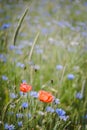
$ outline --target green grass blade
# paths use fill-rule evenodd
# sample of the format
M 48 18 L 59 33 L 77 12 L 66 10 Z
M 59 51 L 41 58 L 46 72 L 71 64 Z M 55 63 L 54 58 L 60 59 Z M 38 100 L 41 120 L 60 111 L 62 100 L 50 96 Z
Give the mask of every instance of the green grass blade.
M 17 27 L 13 38 L 13 45 L 17 44 L 16 43 L 17 37 L 20 29 L 23 21 L 28 11 L 28 8 L 26 8 L 21 18 L 20 19 Z

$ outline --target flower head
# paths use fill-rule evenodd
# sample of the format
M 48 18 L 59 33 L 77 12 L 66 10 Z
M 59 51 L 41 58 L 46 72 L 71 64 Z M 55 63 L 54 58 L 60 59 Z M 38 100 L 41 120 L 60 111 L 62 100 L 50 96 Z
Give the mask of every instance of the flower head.
M 17 98 L 17 95 L 14 93 L 10 93 L 10 97 L 13 99 Z
M 78 99 L 82 99 L 83 97 L 83 96 L 79 91 L 76 95 L 77 100 Z
M 60 116 L 60 120 L 61 119 L 65 121 L 70 117 L 65 115 L 64 116 Z
M 6 129 L 8 129 L 9 126 L 7 122 L 4 127 Z
M 4 127 L 6 130 L 14 130 L 15 128 L 16 127 L 12 124 L 10 125 L 6 123 Z
M 14 45 L 10 45 L 9 48 L 9 50 L 14 50 L 15 48 L 15 46 Z
M 55 111 L 52 107 L 48 106 L 47 108 L 46 106 L 46 111 L 49 112 L 53 113 Z
M 22 121 L 19 121 L 18 124 L 19 128 L 20 127 L 23 125 Z
M 63 68 L 63 66 L 61 65 L 57 65 L 56 68 L 58 70 L 62 70 Z
M 20 91 L 24 92 L 25 93 L 32 90 L 32 86 L 31 86 L 26 83 L 22 83 L 20 86 Z
M 38 94 L 38 97 L 40 101 L 48 103 L 53 102 L 54 98 L 54 96 L 50 93 L 43 90 L 40 90 Z
M 7 81 L 8 79 L 8 77 L 4 75 L 2 75 L 2 80 Z
M 16 66 L 22 68 L 26 67 L 25 66 L 23 63 L 17 62 Z
M 16 118 L 22 118 L 23 116 L 23 114 L 21 113 L 17 113 L 16 116 Z
M 31 91 L 30 93 L 30 97 L 31 96 L 35 98 L 39 97 L 38 96 L 38 93 L 35 91 Z
M 72 74 L 68 74 L 67 77 L 69 80 L 72 80 L 76 77 Z
M 55 111 L 58 115 L 60 118 L 61 119 L 65 121 L 70 117 L 65 115 L 67 114 L 66 113 L 63 109 L 59 108 L 58 110 L 58 107 Z
M 54 101 L 55 104 L 60 104 L 60 100 L 57 98 L 55 98 Z
M 25 115 L 29 118 L 30 118 L 33 116 L 29 113 Z
M 22 50 L 20 49 L 16 49 L 15 52 L 16 54 L 21 55 L 23 54 Z
M 10 26 L 10 24 L 8 23 L 4 23 L 2 26 L 2 28 L 3 30 L 9 28 Z
M 26 80 L 24 79 L 23 78 L 22 83 L 26 83 Z
M 8 59 L 4 56 L 6 55 L 0 54 L 0 61 L 5 63 L 7 60 Z
M 22 104 L 22 108 L 27 108 L 28 107 L 28 103 L 27 102 L 23 102 Z
M 59 116 L 64 116 L 66 113 L 64 110 L 60 108 L 59 110 L 57 107 L 56 112 Z

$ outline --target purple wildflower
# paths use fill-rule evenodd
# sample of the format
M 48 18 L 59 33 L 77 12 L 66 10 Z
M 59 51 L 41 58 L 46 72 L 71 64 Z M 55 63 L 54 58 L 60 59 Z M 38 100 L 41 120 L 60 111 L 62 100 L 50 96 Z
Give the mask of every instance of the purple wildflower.
M 26 83 L 27 82 L 24 78 L 22 81 L 22 83 Z
M 30 93 L 30 97 L 31 96 L 35 98 L 38 98 L 38 92 L 34 91 L 31 91 Z
M 60 108 L 59 110 L 58 108 L 54 111 L 57 113 L 60 118 L 61 119 L 65 121 L 68 119 L 68 116 L 65 115 L 66 113 L 64 110 Z
M 29 118 L 31 118 L 31 114 L 29 113 L 25 115 Z
M 8 79 L 8 77 L 4 75 L 2 75 L 2 80 L 7 81 Z
M 4 127 L 6 129 L 8 129 L 9 126 L 7 122 Z
M 57 98 L 55 98 L 54 101 L 55 104 L 60 104 L 60 100 Z
M 54 111 L 54 109 L 52 107 L 48 106 L 47 108 L 46 106 L 46 111 L 49 112 L 53 113 Z
M 42 54 L 43 52 L 43 50 L 39 48 L 37 49 L 36 50 L 37 55 L 38 54 Z
M 72 74 L 68 74 L 67 77 L 69 80 L 72 80 L 76 77 Z
M 22 108 L 27 108 L 28 107 L 28 103 L 27 102 L 23 102 L 22 104 Z
M 22 121 L 19 121 L 18 124 L 19 127 L 22 127 L 23 125 Z
M 22 63 L 19 62 L 15 65 L 18 67 L 24 68 L 26 66 Z
M 15 53 L 21 55 L 23 54 L 22 50 L 20 49 L 18 50 L 16 50 Z
M 14 93 L 10 93 L 10 97 L 13 99 L 17 98 L 17 95 Z
M 57 65 L 56 68 L 58 70 L 62 70 L 63 68 L 63 66 L 61 65 Z
M 76 95 L 77 100 L 78 99 L 82 99 L 83 97 L 82 93 L 78 92 Z
M 4 127 L 6 130 L 14 130 L 15 128 L 16 127 L 12 124 L 10 125 L 6 123 Z
M 9 48 L 10 50 L 14 50 L 15 48 L 15 46 L 14 45 L 10 45 Z
M 2 62 L 6 62 L 7 59 L 6 58 L 3 54 L 0 54 L 0 59 Z
M 10 24 L 8 23 L 4 23 L 1 28 L 1 29 L 5 30 L 3 29 L 6 29 L 10 27 Z
M 22 118 L 23 116 L 23 114 L 21 113 L 17 113 L 16 116 L 18 118 Z
M 27 93 L 24 93 L 20 91 L 20 96 L 22 96 L 27 97 Z
M 65 121 L 70 117 L 65 115 L 64 116 L 60 116 L 60 120 L 61 119 Z
M 59 110 L 58 108 L 55 110 L 58 115 L 61 116 L 63 116 L 67 113 L 62 109 L 60 108 Z

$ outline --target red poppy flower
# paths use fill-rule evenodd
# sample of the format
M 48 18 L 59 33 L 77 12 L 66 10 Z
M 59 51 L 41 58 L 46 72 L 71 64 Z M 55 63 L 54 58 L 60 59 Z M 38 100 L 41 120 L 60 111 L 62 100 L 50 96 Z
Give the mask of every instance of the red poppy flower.
M 50 93 L 42 90 L 40 91 L 39 92 L 38 97 L 40 101 L 48 103 L 53 101 L 54 100 L 54 96 Z
M 20 91 L 24 92 L 25 93 L 32 90 L 32 86 L 31 86 L 26 83 L 22 83 L 20 86 Z

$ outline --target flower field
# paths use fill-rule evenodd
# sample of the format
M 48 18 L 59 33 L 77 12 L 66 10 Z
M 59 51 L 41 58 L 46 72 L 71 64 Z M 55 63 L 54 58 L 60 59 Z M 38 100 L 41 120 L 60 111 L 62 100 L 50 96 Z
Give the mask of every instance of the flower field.
M 12 0 L 0 0 L 0 130 L 87 130 L 87 4 L 86 0 L 39 0 L 38 1 L 32 0 Z

